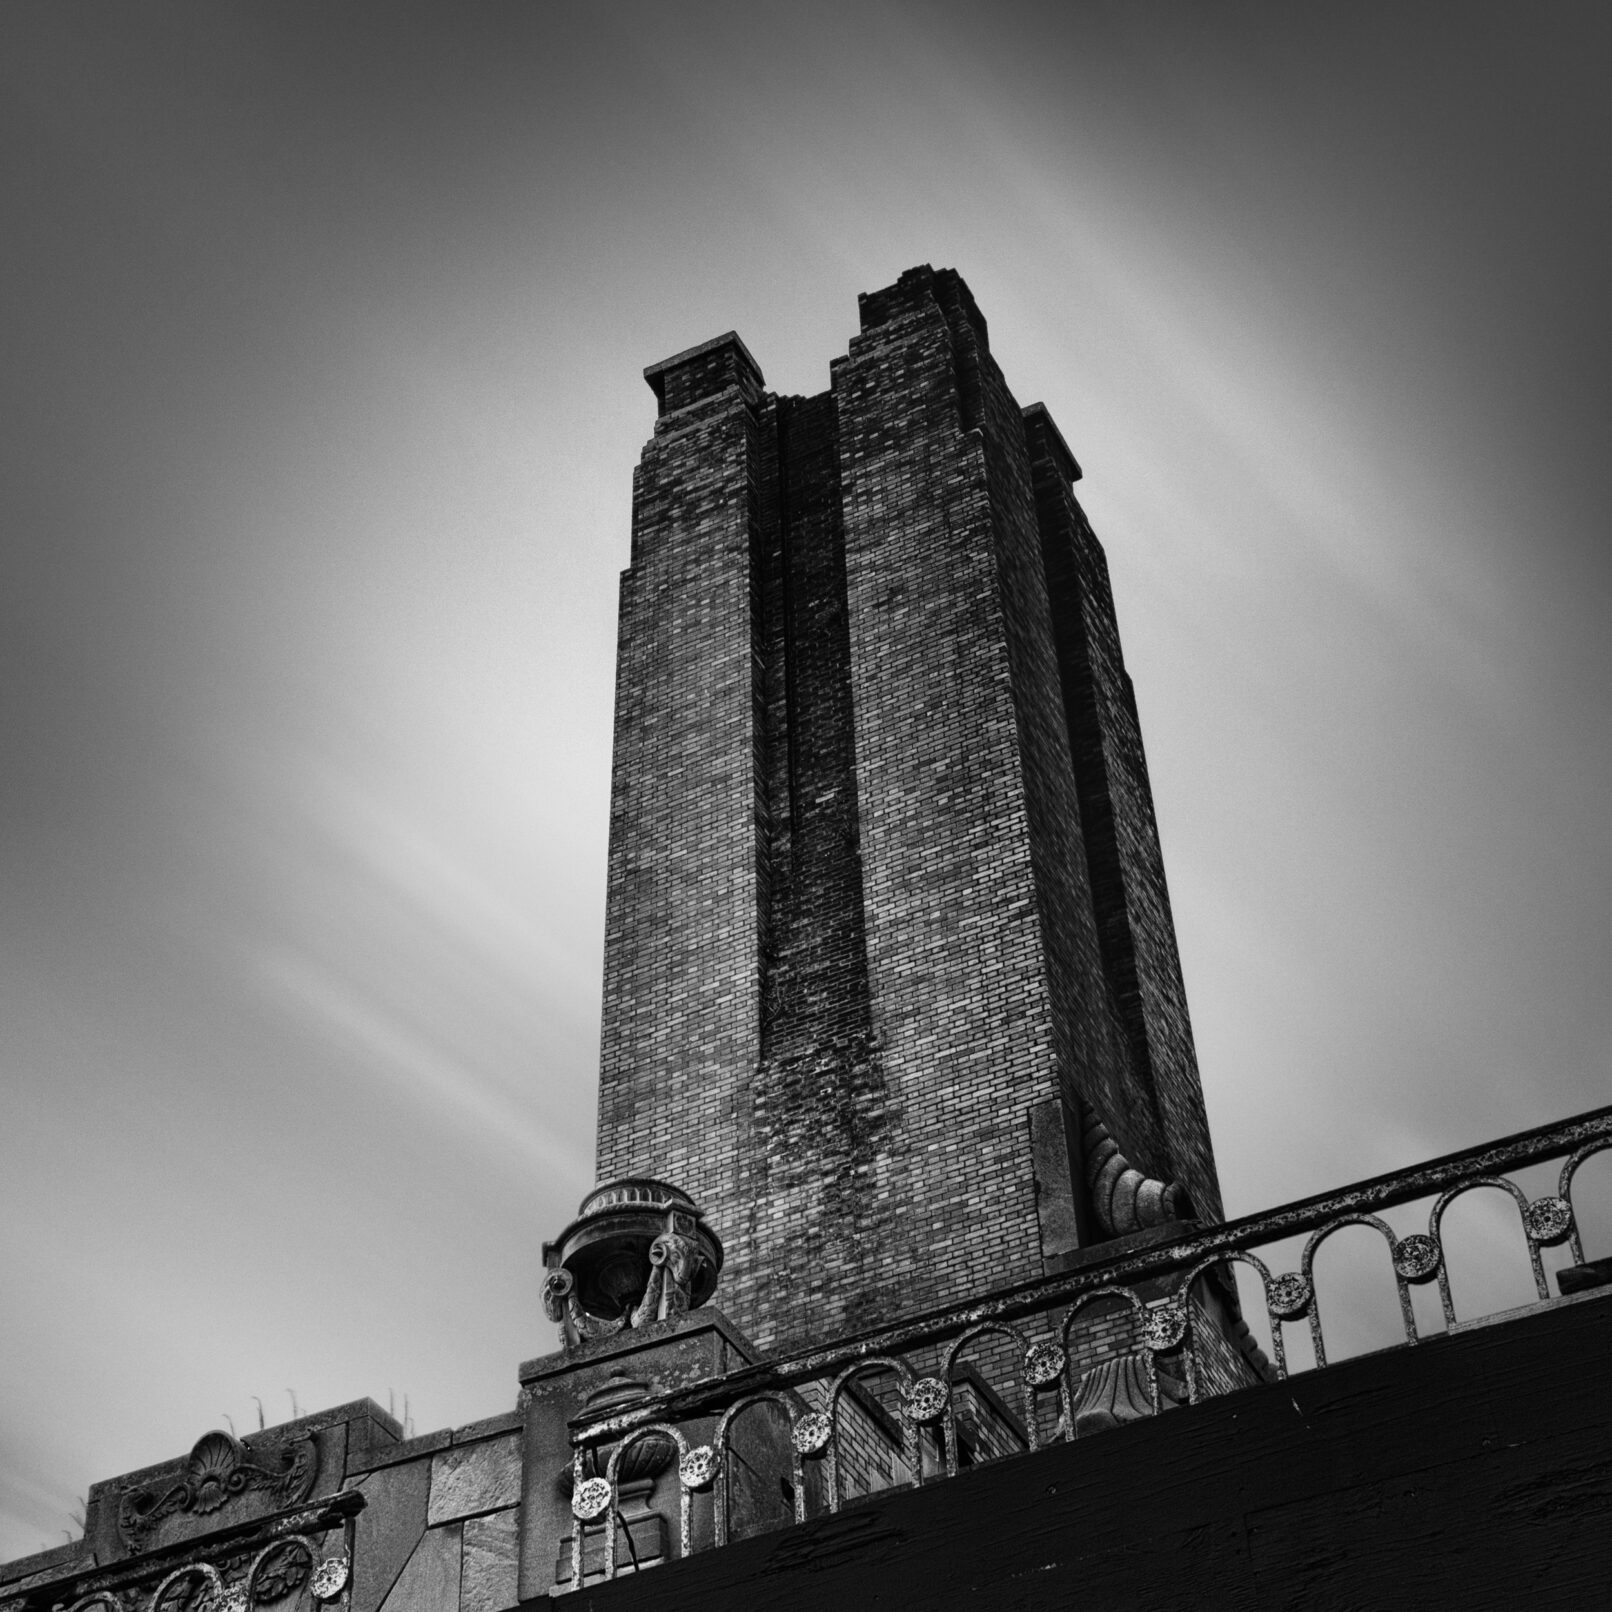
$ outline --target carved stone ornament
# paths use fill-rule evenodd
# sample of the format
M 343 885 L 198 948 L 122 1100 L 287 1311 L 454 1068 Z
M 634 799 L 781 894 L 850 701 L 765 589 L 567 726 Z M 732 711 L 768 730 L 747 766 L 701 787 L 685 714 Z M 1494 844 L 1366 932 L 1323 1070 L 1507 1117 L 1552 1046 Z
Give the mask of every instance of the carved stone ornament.
M 583 1480 L 574 1490 L 571 1509 L 575 1518 L 584 1523 L 595 1521 L 609 1509 L 612 1503 L 612 1487 L 609 1481 L 601 1477 L 592 1477 Z
M 576 1351 L 629 1329 L 640 1330 L 656 1324 L 672 1324 L 711 1298 L 722 1262 L 722 1245 L 691 1198 L 679 1189 L 646 1177 L 612 1181 L 595 1188 L 583 1201 L 577 1218 L 543 1251 L 547 1270 L 543 1291 L 545 1314 L 560 1326 L 566 1349 Z
M 682 1458 L 679 1464 L 679 1477 L 684 1488 L 693 1491 L 700 1491 L 709 1487 L 714 1480 L 718 1465 L 718 1455 L 710 1445 L 702 1445 L 689 1450 Z
M 1110 1133 L 1105 1122 L 1088 1103 L 1081 1102 L 1082 1144 L 1085 1180 L 1096 1216 L 1103 1231 L 1111 1236 L 1120 1236 L 1189 1217 L 1192 1212 L 1186 1193 L 1178 1183 L 1158 1181 L 1133 1168 Z
M 944 1413 L 949 1397 L 947 1386 L 935 1377 L 921 1378 L 905 1394 L 903 1411 L 907 1419 L 918 1426 L 926 1425 L 938 1421 Z
M 1301 1273 L 1291 1272 L 1272 1278 L 1267 1291 L 1267 1307 L 1272 1315 L 1281 1320 L 1296 1320 L 1308 1313 L 1313 1293 L 1312 1283 Z
M 1172 1350 L 1180 1344 L 1186 1335 L 1187 1317 L 1185 1306 L 1177 1300 L 1168 1300 L 1150 1307 L 1143 1329 L 1143 1340 L 1147 1348 L 1156 1353 Z
M 1140 1354 L 1130 1353 L 1101 1361 L 1083 1374 L 1072 1408 L 1072 1435 L 1078 1437 L 1151 1416 L 1154 1412 L 1147 1380 L 1148 1367 Z
M 700 1252 L 691 1238 L 668 1231 L 656 1238 L 649 1248 L 650 1276 L 643 1297 L 630 1314 L 629 1325 L 640 1329 L 651 1322 L 686 1313 L 690 1306 L 690 1292 Z
M 1525 1207 L 1524 1218 L 1528 1237 L 1535 1243 L 1545 1246 L 1553 1246 L 1566 1240 L 1572 1231 L 1573 1221 L 1571 1207 L 1565 1199 L 1555 1196 L 1545 1196 L 1531 1202 Z
M 152 1533 L 164 1517 L 186 1513 L 210 1516 L 249 1491 L 266 1491 L 275 1508 L 297 1504 L 309 1494 L 317 1477 L 318 1451 L 313 1436 L 305 1434 L 273 1447 L 250 1450 L 227 1432 L 215 1431 L 205 1434 L 192 1449 L 181 1477 L 165 1486 L 159 1483 L 126 1492 L 120 1503 L 117 1520 L 119 1532 L 131 1555 L 146 1550 Z
M 1024 1363 L 1025 1380 L 1033 1387 L 1046 1387 L 1058 1381 L 1067 1364 L 1067 1357 L 1063 1348 L 1055 1343 L 1041 1342 L 1033 1345 L 1027 1350 Z
M 567 1301 L 575 1289 L 575 1281 L 570 1272 L 562 1268 L 549 1270 L 545 1278 L 542 1293 L 542 1302 L 546 1316 L 553 1323 L 562 1324 L 566 1318 Z
M 67 1612 L 95 1612 L 95 1609 L 104 1609 L 104 1612 L 124 1612 L 123 1603 L 111 1591 L 102 1589 L 81 1597 L 68 1607 Z
M 826 1451 L 832 1438 L 832 1421 L 826 1413 L 812 1412 L 804 1415 L 794 1424 L 791 1436 L 794 1448 L 802 1457 L 811 1457 L 819 1455 Z
M 147 1604 L 147 1612 L 212 1612 L 224 1598 L 223 1580 L 217 1568 L 207 1562 L 191 1562 L 171 1572 L 158 1584 Z
M 272 1603 L 282 1599 L 300 1589 L 310 1576 L 315 1561 L 311 1546 L 301 1539 L 294 1538 L 275 1542 L 261 1552 L 249 1571 L 246 1587 L 252 1604 Z
M 237 1585 L 227 1590 L 217 1602 L 214 1612 L 248 1612 L 252 1604 L 244 1586 Z
M 1398 1241 L 1393 1247 L 1392 1262 L 1397 1275 L 1407 1282 L 1420 1284 L 1435 1278 L 1441 1263 L 1441 1254 L 1438 1243 L 1425 1234 L 1413 1233 Z
M 328 1558 L 320 1563 L 313 1573 L 310 1586 L 314 1598 L 320 1601 L 331 1601 L 337 1599 L 346 1587 L 350 1576 L 351 1566 L 349 1558 L 344 1554 Z

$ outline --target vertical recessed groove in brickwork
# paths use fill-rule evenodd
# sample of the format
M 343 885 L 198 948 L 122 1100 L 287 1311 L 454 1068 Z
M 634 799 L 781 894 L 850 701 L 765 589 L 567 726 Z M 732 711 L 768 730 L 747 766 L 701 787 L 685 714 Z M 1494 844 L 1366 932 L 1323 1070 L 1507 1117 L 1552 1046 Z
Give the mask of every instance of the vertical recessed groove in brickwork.
M 1081 830 L 1081 815 L 1070 754 L 1021 414 L 999 370 L 968 321 L 966 295 L 941 297 L 959 309 L 951 322 L 955 341 L 968 346 L 979 387 L 981 432 L 1018 746 L 1018 762 L 1043 946 L 1044 986 L 1050 997 L 1059 1086 L 1067 1097 L 1083 1096 L 1121 1117 L 1118 1127 L 1131 1138 L 1137 1161 L 1147 1167 L 1166 1157 L 1158 1114 L 1148 1088 L 1134 1080 L 1115 1002 L 1102 966 Z
M 769 508 L 766 641 L 774 658 L 768 716 L 769 784 L 789 794 L 789 837 L 775 836 L 763 1056 L 756 1077 L 757 1136 L 767 1190 L 757 1210 L 773 1233 L 774 1258 L 765 1288 L 746 1300 L 747 1323 L 764 1339 L 803 1338 L 852 1318 L 866 1290 L 860 1250 L 879 1243 L 880 1200 L 865 1187 L 885 1126 L 884 1099 L 868 1026 L 844 615 L 843 559 L 831 403 L 820 398 L 778 400 L 777 457 Z
M 751 782 L 754 806 L 755 907 L 755 993 L 752 1012 L 759 1030 L 764 1008 L 766 955 L 769 941 L 767 925 L 770 902 L 772 816 L 766 776 L 767 679 L 763 574 L 765 562 L 761 486 L 763 471 L 760 427 L 754 409 L 746 409 L 746 478 L 749 570 L 748 579 L 751 662 Z
M 781 398 L 778 404 L 777 489 L 780 595 L 779 603 L 782 639 L 784 751 L 787 767 L 785 783 L 791 823 L 800 820 L 798 733 L 799 719 L 792 597 L 789 426 L 798 398 Z M 795 876 L 794 842 L 791 838 L 788 860 L 792 881 Z
M 1027 442 L 1033 461 L 1036 508 L 1057 644 L 1066 720 L 1077 781 L 1090 877 L 1104 967 L 1119 1006 L 1139 1087 L 1151 1093 L 1168 1151 L 1158 1168 L 1181 1179 L 1201 1216 L 1219 1218 L 1220 1202 L 1134 693 L 1123 659 L 1104 550 L 1072 492 L 1070 466 L 1050 420 L 1039 407 L 1026 416 Z M 1123 1123 L 1105 1115 L 1125 1147 Z

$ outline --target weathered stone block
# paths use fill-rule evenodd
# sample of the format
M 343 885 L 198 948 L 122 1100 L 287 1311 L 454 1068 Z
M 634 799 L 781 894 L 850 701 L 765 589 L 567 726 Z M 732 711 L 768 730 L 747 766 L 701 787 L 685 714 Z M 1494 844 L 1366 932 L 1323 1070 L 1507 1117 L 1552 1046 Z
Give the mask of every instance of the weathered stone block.
M 356 1486 L 366 1495 L 366 1507 L 357 1517 L 350 1612 L 377 1612 L 425 1531 L 430 1475 L 428 1463 L 422 1460 L 408 1464 L 388 1467 L 362 1478 Z
M 462 1577 L 460 1600 L 461 1612 L 502 1612 L 517 1601 L 518 1533 L 519 1509 L 511 1509 L 468 1520 L 464 1525 Z
M 512 1433 L 507 1436 L 451 1448 L 433 1456 L 428 1521 L 432 1526 L 514 1505 L 520 1498 L 521 1464 L 519 1433 Z
M 452 1524 L 427 1531 L 419 1541 L 383 1604 L 384 1612 L 451 1612 L 457 1607 L 460 1595 L 462 1534 L 461 1524 Z

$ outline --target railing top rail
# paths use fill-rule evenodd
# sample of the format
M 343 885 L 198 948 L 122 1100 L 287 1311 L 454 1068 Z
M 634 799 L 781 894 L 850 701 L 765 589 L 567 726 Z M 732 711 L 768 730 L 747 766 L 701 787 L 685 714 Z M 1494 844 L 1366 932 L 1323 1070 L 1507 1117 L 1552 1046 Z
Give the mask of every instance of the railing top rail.
M 895 1355 L 916 1345 L 943 1342 L 984 1321 L 1006 1321 L 1043 1310 L 1097 1288 L 1133 1282 L 1187 1267 L 1209 1256 L 1309 1232 L 1341 1215 L 1390 1207 L 1432 1195 L 1474 1176 L 1494 1175 L 1567 1154 L 1587 1144 L 1612 1139 L 1612 1106 L 1449 1154 L 1409 1169 L 1389 1172 L 1349 1186 L 1207 1228 L 1185 1221 L 1181 1238 L 1133 1250 L 1070 1272 L 1005 1288 L 975 1303 L 932 1310 L 896 1325 L 846 1337 L 821 1348 L 769 1360 L 647 1400 L 607 1417 L 577 1416 L 571 1423 L 573 1445 L 593 1444 L 616 1438 L 654 1421 L 674 1421 L 715 1411 L 738 1396 L 764 1389 L 784 1389 L 831 1374 L 870 1356 Z

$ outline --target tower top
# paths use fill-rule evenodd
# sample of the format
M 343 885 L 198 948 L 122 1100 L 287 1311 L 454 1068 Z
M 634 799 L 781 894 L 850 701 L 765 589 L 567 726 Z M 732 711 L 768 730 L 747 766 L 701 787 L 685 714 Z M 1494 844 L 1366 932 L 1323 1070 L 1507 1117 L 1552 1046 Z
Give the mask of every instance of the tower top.
M 646 367 L 643 376 L 655 394 L 662 415 L 715 394 L 732 385 L 738 385 L 754 403 L 764 387 L 763 373 L 737 332 L 729 331 Z

